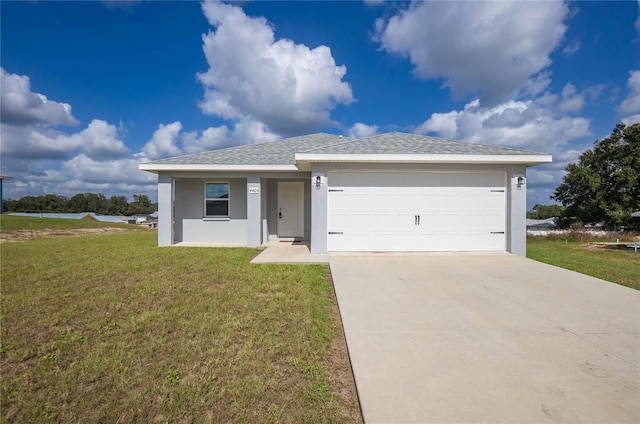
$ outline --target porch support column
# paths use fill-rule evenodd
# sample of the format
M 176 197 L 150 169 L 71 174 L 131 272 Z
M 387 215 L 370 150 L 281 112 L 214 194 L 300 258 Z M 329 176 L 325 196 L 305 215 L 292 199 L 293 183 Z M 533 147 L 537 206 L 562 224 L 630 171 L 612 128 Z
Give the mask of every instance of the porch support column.
M 158 246 L 171 246 L 173 243 L 174 220 L 173 211 L 173 180 L 170 175 L 159 173 L 158 176 Z
M 523 166 L 508 173 L 509 194 L 508 211 L 508 229 L 507 250 L 514 254 L 526 257 L 526 213 L 527 209 L 526 200 L 526 167 Z
M 252 175 L 247 177 L 247 247 L 259 247 L 262 243 L 262 203 L 261 180 L 259 176 Z
M 326 164 L 312 164 L 311 177 L 311 234 L 310 253 L 317 254 L 327 253 L 327 205 L 328 169 Z M 316 178 L 320 176 L 320 185 L 316 185 Z

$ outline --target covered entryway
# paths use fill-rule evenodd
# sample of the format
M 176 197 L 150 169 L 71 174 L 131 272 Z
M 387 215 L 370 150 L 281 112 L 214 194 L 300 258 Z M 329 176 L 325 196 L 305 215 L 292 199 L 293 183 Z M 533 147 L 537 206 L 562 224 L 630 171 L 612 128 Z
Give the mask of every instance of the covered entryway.
M 506 251 L 506 173 L 499 172 L 329 172 L 328 202 L 328 227 L 327 251 Z

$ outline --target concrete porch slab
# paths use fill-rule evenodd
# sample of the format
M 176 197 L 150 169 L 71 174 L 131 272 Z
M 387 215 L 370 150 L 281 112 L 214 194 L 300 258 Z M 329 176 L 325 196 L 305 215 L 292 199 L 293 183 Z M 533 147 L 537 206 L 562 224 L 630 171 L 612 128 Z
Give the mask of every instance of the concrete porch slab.
M 329 260 L 329 256 L 320 254 L 311 254 L 309 248 L 309 242 L 280 241 L 278 242 L 269 242 L 265 244 L 265 250 L 253 259 L 251 263 L 263 264 L 267 263 L 288 264 L 328 264 Z
M 172 247 L 235 247 L 247 247 L 246 243 L 226 243 L 204 242 L 179 242 L 172 245 Z

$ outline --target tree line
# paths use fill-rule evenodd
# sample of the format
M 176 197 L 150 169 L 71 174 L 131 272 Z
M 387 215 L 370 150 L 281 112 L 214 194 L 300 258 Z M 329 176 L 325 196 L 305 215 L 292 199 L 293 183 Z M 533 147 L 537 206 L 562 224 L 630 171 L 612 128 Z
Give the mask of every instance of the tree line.
M 566 228 L 574 224 L 593 224 L 602 223 L 606 228 L 617 229 L 640 230 L 640 219 L 634 217 L 640 210 L 640 122 L 628 126 L 620 122 L 614 129 L 611 135 L 595 142 L 593 148 L 585 150 L 579 157 L 577 162 L 569 164 L 565 169 L 566 173 L 561 184 L 556 188 L 551 198 L 561 204 L 549 205 L 536 204 L 531 211 L 526 214 L 528 218 L 536 219 L 557 218 L 556 225 L 561 228 Z
M 614 129 L 611 135 L 595 142 L 594 147 L 583 152 L 576 163 L 569 164 L 566 169 L 567 173 L 551 198 L 561 203 L 564 208 L 557 223 L 563 228 L 575 223 L 589 224 L 602 223 L 610 229 L 629 228 L 640 229 L 640 223 L 631 216 L 635 212 L 640 212 L 640 122 L 627 126 L 621 122 Z
M 87 193 L 75 194 L 72 198 L 51 194 L 36 196 L 25 196 L 16 200 L 11 199 L 2 201 L 3 211 L 12 212 L 39 213 L 76 213 L 91 212 L 103 215 L 125 216 L 129 215 L 154 213 L 157 209 L 157 203 L 151 203 L 147 195 L 134 193 L 132 202 L 128 202 L 126 196 L 113 196 L 106 198 L 103 194 Z

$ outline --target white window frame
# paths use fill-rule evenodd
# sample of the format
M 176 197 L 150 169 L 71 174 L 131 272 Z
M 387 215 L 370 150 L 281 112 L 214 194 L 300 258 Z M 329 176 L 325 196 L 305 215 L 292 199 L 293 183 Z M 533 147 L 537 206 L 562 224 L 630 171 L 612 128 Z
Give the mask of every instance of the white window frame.
M 229 219 L 230 215 L 231 185 L 229 181 L 217 181 L 205 181 L 204 185 L 203 215 L 204 219 Z M 227 215 L 207 215 L 207 200 L 227 200 Z M 226 184 L 228 188 L 228 196 L 226 199 L 216 198 L 207 198 L 207 184 Z

